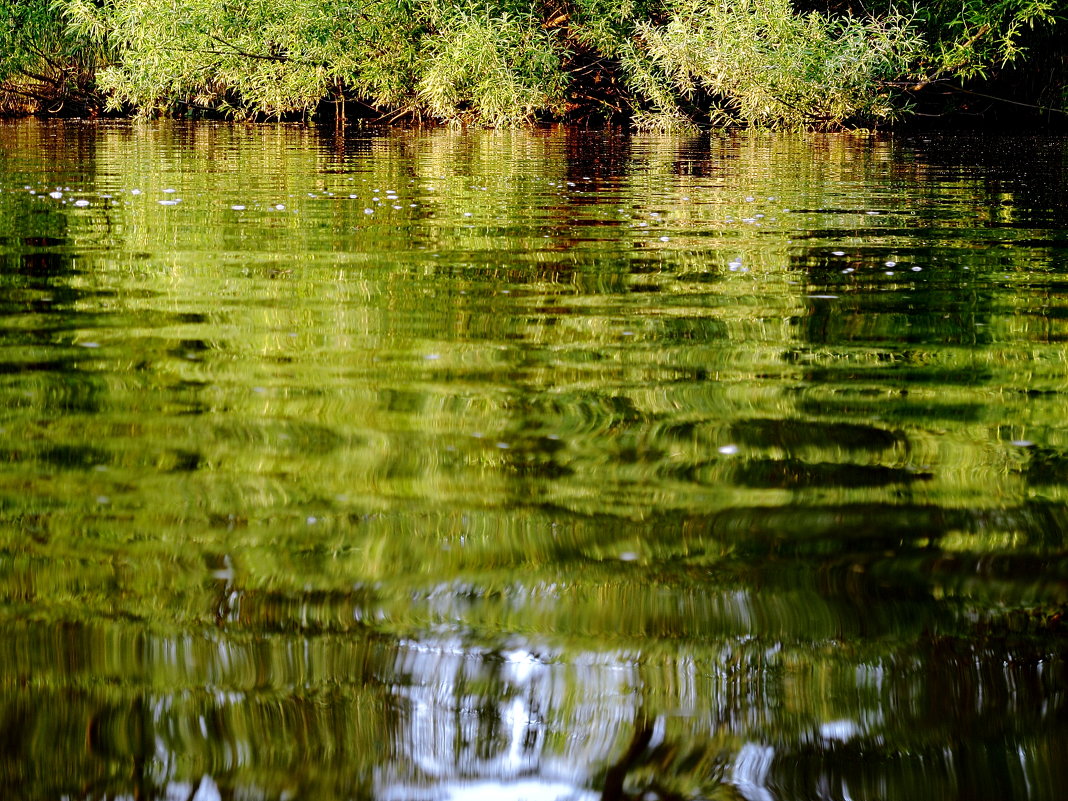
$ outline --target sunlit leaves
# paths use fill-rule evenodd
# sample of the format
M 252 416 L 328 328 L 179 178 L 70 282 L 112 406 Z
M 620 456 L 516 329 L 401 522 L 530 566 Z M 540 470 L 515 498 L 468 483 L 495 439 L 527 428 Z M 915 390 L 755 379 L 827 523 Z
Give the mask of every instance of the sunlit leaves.
M 670 112 L 703 93 L 719 100 L 722 112 L 748 124 L 794 127 L 838 126 L 852 119 L 882 119 L 894 114 L 880 80 L 905 72 L 920 46 L 905 17 L 889 17 L 881 21 L 831 18 L 816 14 L 796 15 L 788 0 L 757 0 L 729 5 L 702 0 L 677 2 L 666 25 L 642 23 L 637 28 L 645 49 L 634 70 L 646 84 L 652 84 L 656 75 L 674 96 L 666 104 L 661 93 L 650 96 L 657 111 Z
M 476 11 L 472 13 L 457 13 L 444 17 L 441 33 L 427 39 L 423 53 L 426 65 L 418 85 L 419 97 L 435 117 L 458 121 L 470 115 L 490 124 L 516 123 L 531 119 L 541 112 L 559 109 L 563 103 L 566 82 L 552 33 L 544 31 L 535 16 L 504 13 L 493 15 Z
M 342 0 L 295 0 L 282 4 L 270 2 L 233 3 L 216 0 L 116 0 L 109 15 L 110 35 L 123 53 L 119 62 L 101 74 L 101 85 L 110 93 L 113 105 L 128 103 L 147 113 L 199 108 L 224 110 L 238 116 L 257 114 L 272 116 L 313 110 L 319 102 L 346 87 L 376 103 L 399 103 L 409 91 L 408 67 L 413 57 L 412 28 L 403 3 L 358 4 Z
M 540 5 L 521 0 L 247 0 L 0 0 L 0 87 L 26 111 L 60 105 L 69 97 L 147 116 L 221 114 L 239 118 L 311 117 L 328 102 L 353 100 L 388 119 L 408 115 L 416 119 L 502 126 L 552 119 L 603 117 L 628 118 L 640 128 L 671 129 L 733 125 L 822 128 L 875 124 L 898 116 L 903 110 L 901 87 L 936 80 L 985 78 L 1027 55 L 1027 47 L 1068 16 L 1065 0 L 934 1 L 902 13 L 892 1 L 805 3 L 798 0 L 564 0 Z M 1053 76 L 1047 97 L 1054 98 L 1065 79 Z

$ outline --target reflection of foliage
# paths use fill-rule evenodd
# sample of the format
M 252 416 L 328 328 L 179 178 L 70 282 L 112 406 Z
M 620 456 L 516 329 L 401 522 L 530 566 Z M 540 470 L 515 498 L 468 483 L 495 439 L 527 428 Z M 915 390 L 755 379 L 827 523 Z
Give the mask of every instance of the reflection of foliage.
M 492 733 L 495 748 L 510 734 L 502 701 L 529 703 L 540 757 L 627 769 L 621 792 L 655 789 L 685 797 L 731 795 L 731 767 L 747 743 L 775 749 L 780 785 L 810 781 L 848 749 L 850 769 L 915 797 L 941 787 L 981 731 L 989 748 L 1018 755 L 1051 788 L 1066 768 L 1047 733 L 1062 717 L 1064 553 L 1064 320 L 1036 309 L 1052 301 L 1012 282 L 1011 269 L 1056 283 L 1057 252 L 1035 243 L 991 249 L 989 220 L 1024 229 L 1035 220 L 1010 181 L 994 181 L 979 167 L 954 173 L 890 139 L 818 136 L 613 139 L 602 154 L 577 133 L 402 133 L 337 141 L 302 128 L 24 126 L 5 127 L 0 200 L 4 301 L 0 502 L 1 699 L 5 728 L 22 749 L 1 765 L 0 785 L 41 787 L 43 797 L 73 773 L 113 796 L 212 774 L 231 788 L 349 795 L 385 764 L 418 775 L 399 748 L 428 733 L 411 714 L 421 690 L 448 716 Z M 508 654 L 523 648 L 542 684 L 501 679 Z M 71 174 L 98 176 L 56 199 L 20 187 L 74 183 Z M 31 178 L 19 154 L 37 148 L 59 160 Z M 926 267 L 916 278 L 884 275 L 888 255 Z M 908 754 L 922 754 L 933 772 L 893 773 Z M 916 188 L 886 193 L 887 163 Z M 879 215 L 863 213 L 872 198 L 842 192 L 878 186 Z M 464 682 L 442 680 L 459 663 Z
M 711 801 L 743 801 L 746 797 L 730 782 L 727 774 L 730 762 L 741 743 L 737 735 L 724 729 L 697 743 L 688 738 L 677 741 L 667 740 L 662 735 L 657 743 L 655 726 L 664 726 L 664 720 L 648 720 L 644 703 L 636 710 L 631 737 L 622 754 L 596 777 L 594 784 L 600 788 L 602 801 L 632 801 L 637 798 L 659 801 L 679 801 L 699 798 Z
M 396 724 L 385 690 L 374 677 L 390 666 L 359 642 L 321 639 L 298 643 L 290 637 L 225 637 L 209 632 L 154 635 L 98 620 L 87 626 L 67 624 L 55 629 L 46 624 L 3 628 L 4 644 L 14 656 L 0 664 L 0 723 L 13 744 L 0 758 L 0 782 L 19 791 L 10 798 L 173 797 L 173 785 L 192 787 L 215 774 L 224 786 L 266 788 L 276 798 L 299 787 L 304 797 L 334 797 L 371 784 L 374 767 L 389 756 L 389 743 L 381 734 Z M 21 688 L 10 684 L 24 669 Z

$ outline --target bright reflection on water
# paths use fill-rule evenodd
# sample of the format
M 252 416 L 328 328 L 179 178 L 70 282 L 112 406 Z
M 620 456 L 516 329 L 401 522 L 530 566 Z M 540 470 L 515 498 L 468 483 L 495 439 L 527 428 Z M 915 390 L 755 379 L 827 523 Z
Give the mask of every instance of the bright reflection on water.
M 326 133 L 291 127 L 42 124 L 0 124 L 0 783 L 9 799 L 607 799 L 1059 799 L 1068 785 L 1065 621 L 1068 506 L 1068 143 L 1055 139 L 746 135 L 678 140 L 581 131 Z

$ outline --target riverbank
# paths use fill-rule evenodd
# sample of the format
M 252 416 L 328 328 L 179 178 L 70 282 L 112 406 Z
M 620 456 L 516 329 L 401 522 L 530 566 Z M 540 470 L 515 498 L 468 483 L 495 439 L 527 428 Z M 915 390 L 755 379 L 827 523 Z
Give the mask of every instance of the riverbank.
M 1068 2 L 959 3 L 929 2 L 904 15 L 891 3 L 744 1 L 727 5 L 709 0 L 636 1 L 619 7 L 603 0 L 533 3 L 522 0 L 432 1 L 386 0 L 356 11 L 344 0 L 296 0 L 231 8 L 211 0 L 115 0 L 104 5 L 81 0 L 0 0 L 0 90 L 0 112 L 8 115 L 117 116 L 398 122 L 506 127 L 556 121 L 584 125 L 624 124 L 652 132 L 736 126 L 827 130 L 936 122 L 960 125 L 1058 125 L 1068 121 L 1068 60 L 1058 39 Z

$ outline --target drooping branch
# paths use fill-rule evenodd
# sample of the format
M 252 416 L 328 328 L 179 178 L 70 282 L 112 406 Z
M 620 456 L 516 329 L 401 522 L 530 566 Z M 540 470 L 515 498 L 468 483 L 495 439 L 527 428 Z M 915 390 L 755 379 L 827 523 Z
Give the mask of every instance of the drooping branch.
M 246 58 L 263 60 L 284 63 L 289 63 L 291 60 L 288 55 L 270 54 L 261 54 L 248 52 L 214 34 L 208 34 L 211 39 L 226 47 L 231 48 L 227 51 L 215 50 L 199 50 L 198 52 L 220 55 L 238 55 Z

